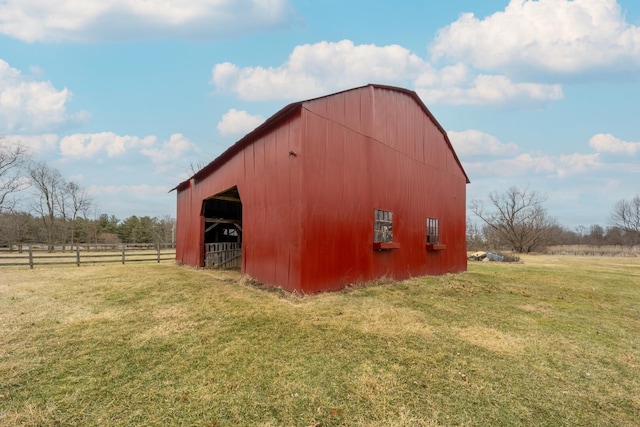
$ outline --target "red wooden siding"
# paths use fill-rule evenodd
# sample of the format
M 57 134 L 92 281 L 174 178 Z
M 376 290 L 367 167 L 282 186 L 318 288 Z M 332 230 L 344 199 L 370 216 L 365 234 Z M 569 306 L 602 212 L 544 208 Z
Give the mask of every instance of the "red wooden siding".
M 339 289 L 351 283 L 368 281 L 383 276 L 399 279 L 420 275 L 462 271 L 466 269 L 465 213 L 467 177 L 441 128 L 414 93 L 400 89 L 372 85 L 288 106 L 266 123 L 260 131 L 246 137 L 192 179 L 178 186 L 177 261 L 201 267 L 203 260 L 204 219 L 200 215 L 203 200 L 237 185 L 243 206 L 243 273 L 267 284 L 303 292 Z M 393 240 L 399 244 L 399 249 L 379 251 L 373 249 L 374 209 L 390 210 L 394 213 Z M 426 250 L 426 217 L 438 218 L 440 222 L 440 239 L 447 249 L 435 251 Z

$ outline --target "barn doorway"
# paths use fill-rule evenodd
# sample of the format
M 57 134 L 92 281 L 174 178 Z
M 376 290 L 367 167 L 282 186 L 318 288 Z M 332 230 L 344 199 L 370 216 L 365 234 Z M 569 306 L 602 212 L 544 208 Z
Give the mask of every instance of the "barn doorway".
M 233 187 L 225 191 L 203 200 L 202 213 L 204 220 L 204 264 L 206 268 L 227 269 L 241 268 L 242 222 L 242 204 L 237 187 Z

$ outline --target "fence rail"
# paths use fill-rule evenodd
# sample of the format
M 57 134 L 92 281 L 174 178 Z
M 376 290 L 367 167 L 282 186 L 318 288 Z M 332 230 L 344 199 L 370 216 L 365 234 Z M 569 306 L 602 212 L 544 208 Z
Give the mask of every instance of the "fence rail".
M 47 265 L 73 265 L 107 263 L 156 262 L 175 260 L 175 246 L 171 244 L 95 244 L 61 245 L 49 246 L 45 244 L 30 244 L 0 248 L 0 267 L 13 266 L 29 266 L 33 270 L 34 266 Z

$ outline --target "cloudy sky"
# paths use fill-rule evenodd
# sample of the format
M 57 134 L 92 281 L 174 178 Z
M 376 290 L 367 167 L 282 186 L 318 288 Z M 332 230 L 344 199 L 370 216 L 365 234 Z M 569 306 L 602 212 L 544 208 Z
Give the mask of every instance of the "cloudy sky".
M 122 219 L 132 215 L 175 216 L 175 194 L 167 191 L 189 176 L 190 165 L 206 163 L 287 103 L 370 83 L 390 84 L 415 90 L 445 128 L 469 176 L 468 200 L 484 198 L 491 191 L 501 192 L 512 186 L 526 186 L 547 195 L 548 212 L 568 227 L 595 224 L 607 225 L 613 203 L 640 193 L 640 3 L 636 0 L 474 0 L 369 2 L 334 0 L 97 0 L 0 0 L 0 134 L 8 141 L 21 141 L 30 147 L 36 160 L 43 160 L 92 193 L 101 213 L 113 214 Z

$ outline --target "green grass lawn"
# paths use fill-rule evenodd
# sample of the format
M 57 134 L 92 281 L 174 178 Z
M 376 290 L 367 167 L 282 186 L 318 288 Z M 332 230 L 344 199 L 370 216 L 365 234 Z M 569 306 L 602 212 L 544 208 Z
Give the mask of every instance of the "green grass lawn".
M 379 284 L 343 292 L 302 297 L 263 289 L 241 281 L 237 273 L 195 270 L 166 263 L 25 269 L 8 267 L 0 268 L 0 425 L 55 426 L 176 426 L 354 426 L 519 425 L 640 426 L 640 259 L 529 256 L 520 264 L 470 263 L 468 273 Z

